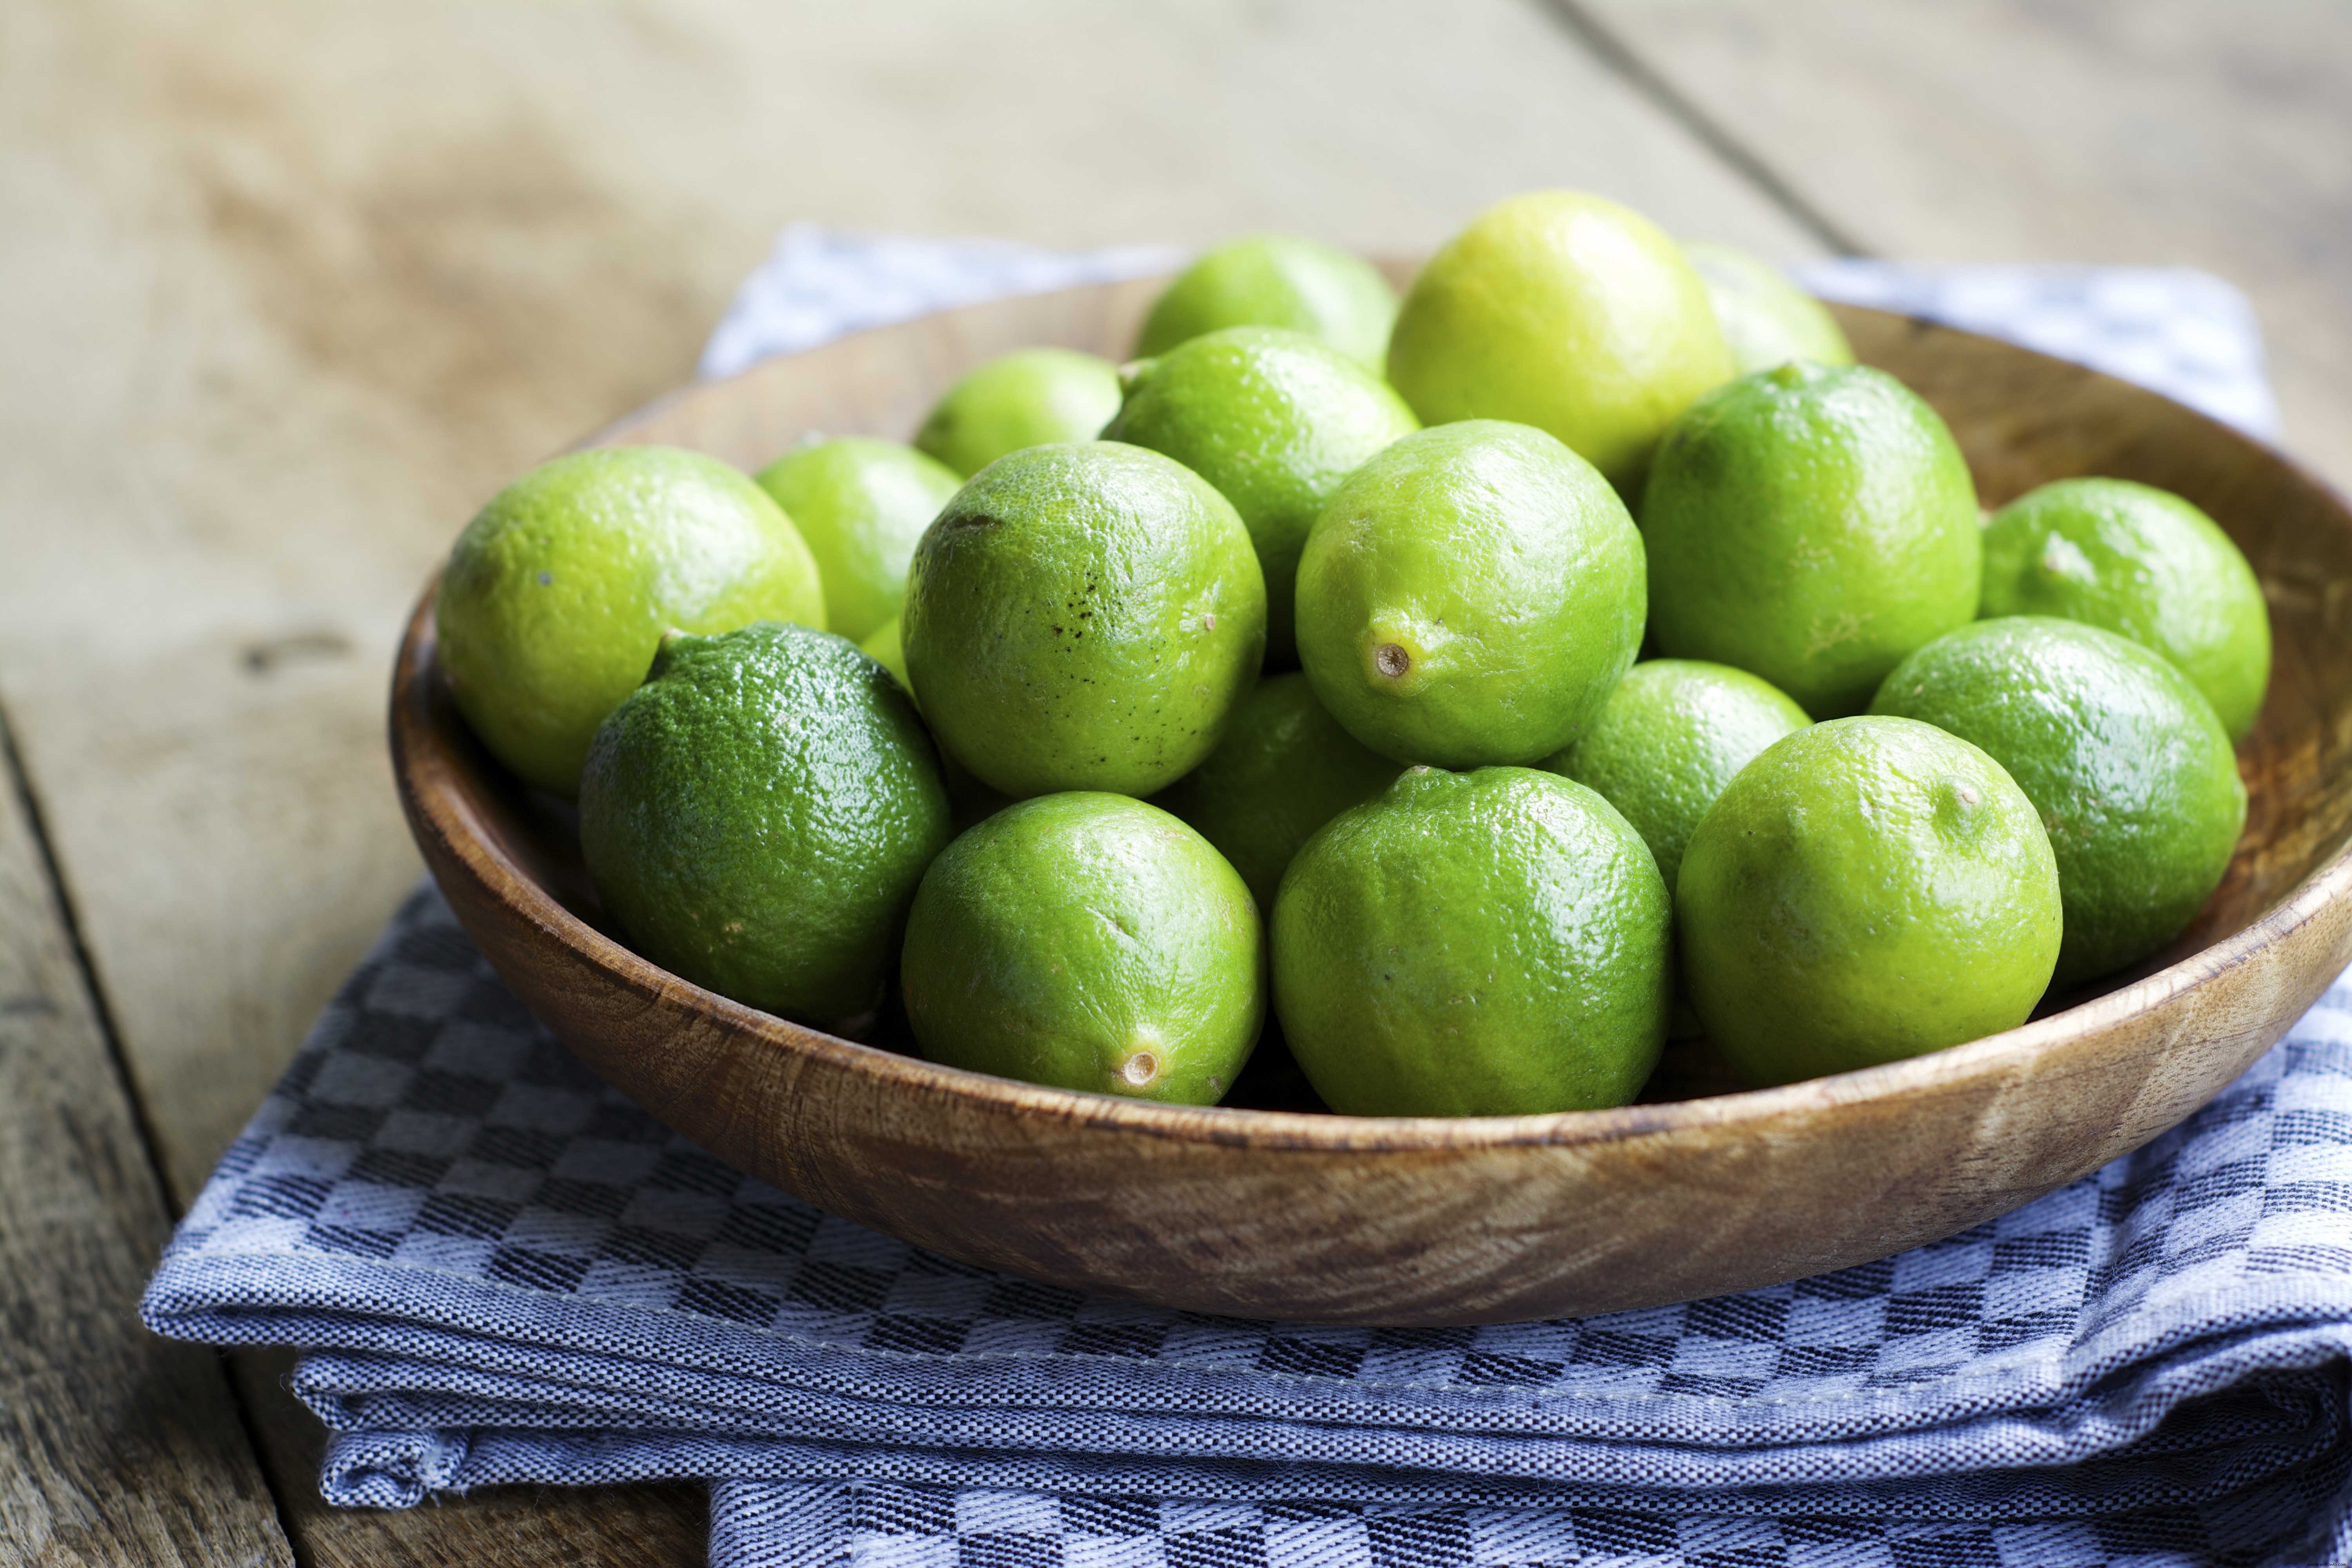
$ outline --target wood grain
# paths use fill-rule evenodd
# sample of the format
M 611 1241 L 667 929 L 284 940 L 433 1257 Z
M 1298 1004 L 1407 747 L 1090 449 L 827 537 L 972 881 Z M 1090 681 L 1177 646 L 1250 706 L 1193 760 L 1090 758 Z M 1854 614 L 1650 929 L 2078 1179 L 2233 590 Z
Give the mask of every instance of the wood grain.
M 66 1564 L 286 1564 L 293 1560 L 215 1356 L 154 1337 L 137 1321 L 135 1305 L 169 1223 L 122 1085 L 115 1071 L 16 784 L 11 759 L 0 739 L 0 1555 L 11 1562 Z
M 1875 254 L 1956 262 L 2076 262 L 2205 268 L 2247 289 L 2262 319 L 2288 447 L 2341 489 L 2352 485 L 2352 9 L 2327 0 L 2281 0 L 2257 7 L 2073 0 L 1966 0 L 1890 5 L 1876 0 L 1564 0 L 1599 23 L 1842 231 Z
M 2277 673 L 2242 762 L 2252 797 L 2248 832 L 2221 886 L 2184 937 L 2137 973 L 2111 977 L 2022 1028 L 1927 1057 L 1782 1089 L 1575 1114 L 1489 1119 L 1369 1119 L 1154 1105 L 1016 1084 L 839 1040 L 732 1003 L 660 971 L 605 934 L 566 818 L 488 759 L 456 714 L 435 665 L 430 596 L 416 610 L 393 689 L 394 774 L 425 860 L 492 965 L 558 1037 L 642 1105 L 726 1160 L 835 1213 L 966 1260 L 1069 1287 L 1204 1311 L 1309 1321 L 1454 1324 L 1583 1314 L 1715 1295 L 1890 1255 L 2000 1215 L 2137 1147 L 2201 1105 L 2280 1037 L 2352 957 L 2352 653 L 2340 623 L 2352 584 L 2352 515 L 2326 488 L 2252 441 L 2144 390 L 2021 349 L 1876 312 L 1843 310 L 1859 353 L 1912 384 L 1950 421 L 1989 503 L 2047 479 L 2096 471 L 2166 486 L 2203 505 L 2247 552 L 2272 598 Z M 602 437 L 698 446 L 744 465 L 761 461 L 809 425 L 846 431 L 895 428 L 970 363 L 1017 341 L 1118 352 L 1153 289 L 1140 282 L 981 307 L 856 337 L 663 400 Z

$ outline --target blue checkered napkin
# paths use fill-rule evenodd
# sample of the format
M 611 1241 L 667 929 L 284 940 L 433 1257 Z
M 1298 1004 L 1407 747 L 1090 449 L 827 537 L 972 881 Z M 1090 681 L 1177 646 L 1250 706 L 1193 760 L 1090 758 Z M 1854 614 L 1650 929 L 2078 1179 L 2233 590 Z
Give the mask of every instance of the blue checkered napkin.
M 1961 266 L 1839 257 L 1791 268 L 1801 283 L 1825 298 L 1915 315 L 2012 342 L 2137 383 L 2264 439 L 2275 439 L 2280 420 L 2268 380 L 2260 324 L 2245 295 L 2219 277 L 2189 268 L 2062 266 Z M 931 239 L 849 232 L 803 222 L 786 228 L 760 267 L 740 285 L 699 361 L 705 378 L 734 374 L 770 355 L 798 352 L 844 334 L 992 299 L 1171 271 L 1187 258 L 1182 249 L 1133 245 L 1068 254 L 989 238 Z
M 2341 986 L 2214 1105 L 2137 1154 L 1995 1223 L 1896 1258 L 1737 1297 L 1586 1320 L 1454 1330 L 1316 1329 L 1168 1312 L 992 1275 L 851 1226 L 725 1168 L 593 1079 L 527 1016 L 425 889 L 353 975 L 181 1227 L 143 1305 L 159 1331 L 206 1342 L 304 1345 L 294 1389 L 333 1429 L 322 1485 L 337 1503 L 399 1506 L 474 1485 L 712 1478 L 715 1563 L 1230 1564 L 1870 1563 L 1903 1564 L 2305 1563 L 2352 1559 L 2352 987 Z
M 1948 266 L 1844 258 L 1800 265 L 1791 270 L 1805 286 L 1825 298 L 1913 315 L 2003 339 L 2139 384 L 2263 439 L 2276 439 L 2280 417 L 2269 384 L 2259 322 L 2245 295 L 2219 277 L 2189 268 L 2062 266 Z
M 1164 246 L 1123 246 L 1076 253 L 1055 251 L 994 238 L 931 239 L 836 230 L 814 223 L 797 223 L 785 229 L 760 267 L 741 284 L 703 352 L 697 372 L 706 379 L 735 374 L 764 357 L 804 350 L 851 331 L 883 326 L 962 305 L 1173 271 L 1186 261 L 1186 251 Z

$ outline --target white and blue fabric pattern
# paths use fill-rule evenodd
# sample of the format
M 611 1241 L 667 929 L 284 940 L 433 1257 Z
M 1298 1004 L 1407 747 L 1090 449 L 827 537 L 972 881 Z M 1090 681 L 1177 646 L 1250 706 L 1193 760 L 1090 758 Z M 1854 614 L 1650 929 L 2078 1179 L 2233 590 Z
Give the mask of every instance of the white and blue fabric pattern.
M 2242 291 L 2217 276 L 2189 268 L 2034 265 L 1960 266 L 1838 257 L 1790 268 L 1801 284 L 1824 298 L 1912 315 L 2002 339 L 2136 382 L 2264 440 L 2275 440 L 2279 424 L 2256 313 Z M 706 379 L 733 374 L 766 357 L 802 351 L 843 335 L 987 300 L 1172 272 L 1187 260 L 1186 251 L 1168 246 L 1127 246 L 1080 252 L 1054 251 L 992 238 L 926 238 L 860 233 L 802 222 L 786 228 L 760 267 L 743 281 L 705 349 L 698 370 Z
M 337 1503 L 397 1507 L 477 1485 L 711 1479 L 714 1563 L 1311 1564 L 1318 1568 L 1584 1563 L 1899 1565 L 2304 1564 L 2352 1560 L 2352 989 L 2339 987 L 2243 1079 L 2180 1128 L 2095 1176 L 1951 1240 L 1874 1264 L 1730 1298 L 1582 1320 L 1443 1331 L 1297 1327 L 1165 1311 L 989 1274 L 833 1218 L 719 1163 L 601 1083 L 537 1026 L 488 971 L 435 891 L 422 889 L 356 973 L 180 1229 L 144 1305 L 159 1331 L 208 1342 L 303 1345 L 293 1387 L 333 1430 L 322 1485 Z
M 2219 277 L 2191 268 L 2063 266 L 1950 266 L 1843 258 L 1799 265 L 1791 271 L 1804 286 L 1823 298 L 1915 316 L 2010 342 L 2143 384 L 2260 439 L 2276 440 L 2280 416 L 2270 386 L 2259 321 L 2245 294 Z
M 731 375 L 767 357 L 803 351 L 850 332 L 888 325 L 940 310 L 999 299 L 1172 272 L 1185 264 L 1187 252 L 1167 246 L 1122 246 L 1071 254 L 994 238 L 929 239 L 837 230 L 805 221 L 787 226 L 760 267 L 740 284 L 698 360 L 698 374 L 708 380 Z

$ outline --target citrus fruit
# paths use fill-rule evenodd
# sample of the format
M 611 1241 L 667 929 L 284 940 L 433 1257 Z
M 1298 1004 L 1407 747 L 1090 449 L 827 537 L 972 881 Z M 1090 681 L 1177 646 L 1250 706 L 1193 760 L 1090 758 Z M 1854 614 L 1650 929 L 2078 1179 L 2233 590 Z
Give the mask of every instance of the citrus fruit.
M 1701 279 L 1731 355 L 1735 374 L 1743 375 L 1800 359 L 1827 365 L 1851 365 L 1856 362 L 1852 347 L 1834 318 L 1821 301 L 1797 286 L 1779 267 L 1742 248 L 1712 242 L 1685 242 L 1681 248 Z
M 2100 626 L 2155 650 L 2172 661 L 2210 701 L 2233 743 L 2251 734 L 2267 685 L 2272 656 L 2270 627 L 2263 589 L 2248 562 L 2227 535 L 2200 509 L 2164 490 L 2122 479 L 2086 477 L 2043 485 L 1995 511 L 1984 534 L 1985 571 L 1979 612 L 1985 616 L 2052 615 Z
M 459 710 L 493 755 L 530 784 L 569 796 L 578 790 L 583 761 L 600 721 L 644 679 L 660 637 L 672 628 L 713 634 L 764 618 L 825 626 L 823 591 L 815 562 L 788 516 L 749 478 L 713 458 L 669 447 L 623 447 L 572 454 L 539 466 L 499 492 L 460 532 L 435 595 L 438 658 Z
M 912 697 L 912 685 L 906 667 L 901 636 L 902 616 L 894 615 L 858 643 L 860 651 L 882 665 Z
M 918 538 L 961 482 L 957 475 L 940 462 L 899 443 L 851 436 L 814 442 L 790 451 L 759 472 L 755 479 L 792 517 L 819 566 L 826 605 L 826 629 L 859 642 L 900 611 L 907 563 Z
M 915 437 L 913 446 L 966 479 L 1006 453 L 1038 445 L 1092 439 L 1118 411 L 1121 398 L 1117 370 L 1108 360 L 1065 348 L 1037 347 L 1015 351 L 983 363 L 962 377 L 932 407 Z
M 1371 796 L 1395 778 L 1399 765 L 1362 746 L 1332 719 L 1316 698 L 1303 671 L 1266 677 L 1238 707 L 1222 742 L 1199 766 L 1153 798 L 1156 803 L 1200 831 L 1240 873 L 1262 910 L 1270 910 L 1281 876 L 1301 845 L 1331 816 Z
M 2063 938 L 2054 977 L 2061 985 L 2110 972 L 2154 952 L 2179 932 L 2220 882 L 2243 825 L 2247 802 L 2229 737 L 2210 704 L 2180 671 L 2156 652 L 2099 628 L 2060 618 L 2012 616 L 1976 622 L 1929 643 L 1898 664 L 1876 696 L 1871 710 L 1929 722 L 1982 749 L 2007 771 L 2038 811 L 2054 853 L 2063 909 Z
M 1122 795 L 1075 791 L 1013 805 L 957 838 L 924 875 L 908 921 L 900 974 L 908 1019 L 925 1057 L 942 1064 L 1046 1085 L 1181 1104 L 1213 1104 L 1229 1089 L 1257 1039 L 1265 1013 L 1265 947 L 1261 919 L 1239 877 L 1199 834 L 1159 808 Z
M 938 754 L 943 780 L 950 800 L 952 826 L 958 834 L 1012 803 L 1010 797 L 981 782 L 943 749 Z M 907 671 L 900 635 L 901 617 L 895 616 L 859 645 L 860 650 L 883 666 L 912 697 L 912 686 Z
M 965 484 L 920 540 L 911 564 L 901 629 L 908 669 L 935 737 L 982 782 L 1016 798 L 1069 789 L 1149 795 L 1188 772 L 1214 750 L 1232 711 L 1254 683 L 1262 659 L 1265 617 L 1264 583 L 1245 527 L 1215 489 L 1172 459 L 1129 444 L 1056 444 L 1010 454 Z
M 2032 804 L 1995 761 L 1968 742 L 1916 720 L 1864 715 L 1816 724 L 1776 742 L 1738 774 L 1701 821 L 1685 849 L 1675 898 L 1683 975 L 1708 1036 L 1747 1082 L 1767 1086 L 1858 1068 L 1945 1047 L 2022 1024 L 2048 986 L 2063 937 L 2057 865 Z
M 1378 271 L 1358 257 L 1313 240 L 1289 236 L 1264 235 L 1237 238 L 1208 251 L 1178 277 L 1155 302 L 1140 331 L 1136 355 L 1157 356 L 1192 338 L 1229 326 L 1261 325 L 1288 329 L 1314 337 L 1362 365 L 1380 369 L 1397 307 L 1395 293 Z
M 1341 483 L 1315 521 L 1299 562 L 1297 625 L 1301 661 L 1321 702 L 1361 742 L 1393 760 L 1450 767 L 1535 763 L 1566 746 L 1632 661 L 1643 635 L 1645 598 L 1643 543 L 1622 501 L 1593 468 L 1552 437 L 1527 426 L 1478 419 L 1430 428 L 1391 444 Z
M 1732 374 L 1731 361 L 1700 279 L 1670 238 L 1640 215 L 1595 195 L 1550 190 L 1521 195 L 1487 210 L 1437 252 L 1407 289 L 1392 332 L 1387 360 L 1388 377 L 1426 425 L 1485 417 L 1521 422 L 1546 429 L 1595 465 L 1620 489 L 1633 494 L 1666 426 L 1696 398 Z
M 763 622 L 715 637 L 676 633 L 663 638 L 647 678 L 599 728 L 582 778 L 580 827 L 583 856 L 604 905 L 641 954 L 688 980 L 753 1006 L 853 1037 L 870 1027 L 884 994 L 899 928 L 925 868 L 949 839 L 949 805 L 929 741 L 902 689 L 845 639 L 806 627 Z
M 1265 579 L 1268 620 L 1267 662 L 1277 669 L 1297 664 L 1293 604 L 1298 556 L 1316 515 L 1339 483 L 1372 455 L 1421 426 L 1408 407 L 1378 375 L 1315 340 L 1281 329 L 1240 326 L 1193 337 L 1160 358 L 1144 360 L 1122 372 L 1127 399 L 1102 436 L 1158 450 L 1199 473 L 1231 501 L 1250 532 Z
M 1415 766 L 1370 800 L 1334 817 L 1301 848 L 1281 882 L 1272 918 L 1276 1008 L 1294 1056 L 1327 1105 L 1347 1115 L 1486 1116 L 1592 1109 L 1628 1102 L 1657 1064 L 1668 1011 L 1671 919 L 1667 891 L 1642 839 L 1616 811 L 1586 788 L 1540 770 L 1495 766 L 1463 774 Z
M 1580 738 L 1542 765 L 1598 793 L 1626 817 L 1648 845 L 1670 891 L 1675 883 L 1685 847 L 1704 814 L 1745 765 L 1771 743 L 1811 722 L 1790 699 L 1758 677 L 1723 665 L 1677 659 L 1654 659 L 1636 664 L 1608 695 Z
M 1676 422 L 1660 448 L 1641 508 L 1650 572 L 1651 630 L 1663 654 L 1728 664 L 1761 676 L 1818 718 L 1853 714 L 1864 708 L 1889 669 L 1913 648 L 1976 617 L 1981 565 L 1980 525 L 1970 475 L 1948 428 L 1927 404 L 1892 377 L 1868 367 L 1832 368 L 1799 362 L 1736 381 L 1699 400 Z

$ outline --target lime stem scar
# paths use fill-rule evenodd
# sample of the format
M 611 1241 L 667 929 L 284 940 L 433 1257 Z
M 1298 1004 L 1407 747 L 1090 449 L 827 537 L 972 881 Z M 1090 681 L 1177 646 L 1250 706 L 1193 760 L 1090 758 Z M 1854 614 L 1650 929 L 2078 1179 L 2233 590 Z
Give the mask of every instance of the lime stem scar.
M 1391 679 L 1402 677 L 1411 667 L 1411 657 L 1405 648 L 1394 642 L 1381 644 L 1375 652 L 1374 663 L 1381 674 Z

